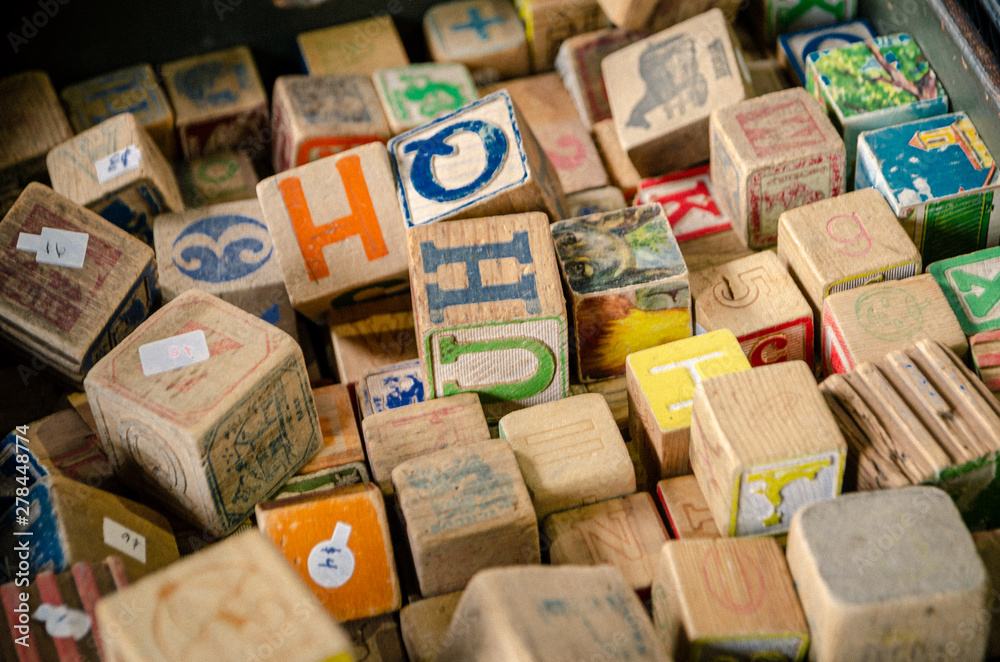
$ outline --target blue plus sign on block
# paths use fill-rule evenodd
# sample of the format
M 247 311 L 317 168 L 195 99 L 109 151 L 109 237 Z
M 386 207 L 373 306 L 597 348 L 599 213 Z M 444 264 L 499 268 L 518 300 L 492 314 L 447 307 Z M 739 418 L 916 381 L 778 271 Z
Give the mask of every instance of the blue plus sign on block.
M 472 7 L 468 9 L 469 22 L 451 26 L 451 31 L 457 31 L 469 29 L 474 30 L 477 34 L 480 40 L 484 41 L 488 40 L 489 36 L 488 27 L 494 24 L 501 24 L 505 22 L 505 18 L 501 16 L 494 16 L 485 20 L 477 7 Z

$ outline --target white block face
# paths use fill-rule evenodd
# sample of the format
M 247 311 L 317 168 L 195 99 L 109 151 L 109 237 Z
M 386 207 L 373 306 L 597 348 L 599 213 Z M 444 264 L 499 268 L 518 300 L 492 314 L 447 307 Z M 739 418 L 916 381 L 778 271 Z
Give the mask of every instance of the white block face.
M 455 113 L 395 138 L 388 144 L 397 172 L 397 187 L 407 228 L 430 223 L 460 212 L 471 205 L 526 182 L 529 177 L 527 158 L 521 143 L 521 135 L 515 123 L 513 107 L 507 94 L 501 91 L 467 106 Z
M 840 493 L 842 469 L 842 455 L 832 452 L 777 463 L 757 466 L 744 471 L 741 477 L 735 515 L 731 527 L 731 534 L 736 536 L 751 535 L 769 535 L 786 532 L 795 512 L 804 505 L 816 500 L 834 498 Z

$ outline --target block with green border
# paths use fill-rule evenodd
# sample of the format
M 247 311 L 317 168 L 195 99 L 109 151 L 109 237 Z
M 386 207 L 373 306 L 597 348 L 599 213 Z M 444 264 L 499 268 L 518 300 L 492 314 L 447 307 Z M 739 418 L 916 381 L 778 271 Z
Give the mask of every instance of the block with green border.
M 1000 328 L 1000 247 L 993 247 L 932 263 L 927 269 L 935 278 L 943 291 L 966 334 L 971 335 Z

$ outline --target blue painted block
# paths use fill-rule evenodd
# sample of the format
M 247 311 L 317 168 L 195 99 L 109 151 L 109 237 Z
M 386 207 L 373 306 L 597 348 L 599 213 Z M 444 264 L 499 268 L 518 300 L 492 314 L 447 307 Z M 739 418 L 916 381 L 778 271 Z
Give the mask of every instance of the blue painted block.
M 837 48 L 869 39 L 875 39 L 877 35 L 870 21 L 866 19 L 857 20 L 780 35 L 778 39 L 779 57 L 784 58 L 795 73 L 799 82 L 805 85 L 805 58 L 812 53 Z
M 421 402 L 426 399 L 426 392 L 420 360 L 411 360 L 379 368 L 364 375 L 357 385 L 358 399 L 363 416 L 367 416 L 387 410 Z
M 18 501 L 0 517 L 0 541 L 3 545 L 5 563 L 0 568 L 0 580 L 7 581 L 20 576 L 32 578 L 40 571 L 49 570 L 58 573 L 68 569 L 66 543 L 60 538 L 56 514 L 52 506 L 51 489 L 47 480 L 41 482 L 31 481 L 26 505 Z M 25 559 L 21 559 L 19 553 L 11 552 L 22 546 L 27 539 L 28 552 Z

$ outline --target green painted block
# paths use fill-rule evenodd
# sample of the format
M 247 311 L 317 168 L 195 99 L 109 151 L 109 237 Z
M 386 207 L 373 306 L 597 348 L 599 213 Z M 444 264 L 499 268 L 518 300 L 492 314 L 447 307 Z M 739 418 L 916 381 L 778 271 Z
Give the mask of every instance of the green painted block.
M 927 269 L 938 282 L 957 317 L 965 333 L 969 335 L 1000 328 L 1000 247 L 995 247 L 932 263 Z

